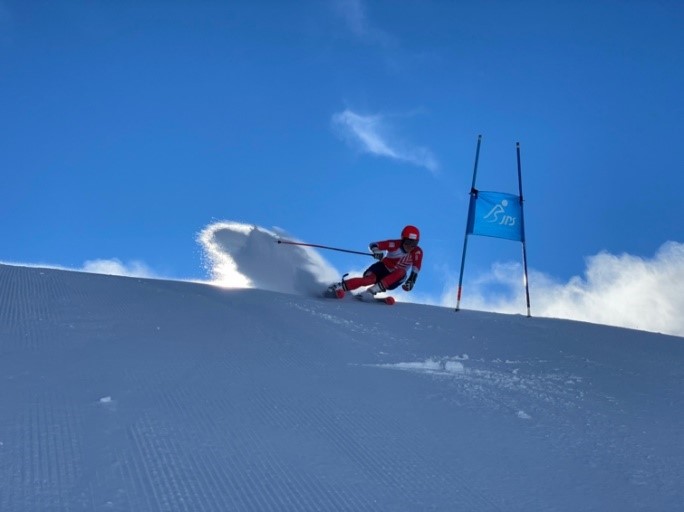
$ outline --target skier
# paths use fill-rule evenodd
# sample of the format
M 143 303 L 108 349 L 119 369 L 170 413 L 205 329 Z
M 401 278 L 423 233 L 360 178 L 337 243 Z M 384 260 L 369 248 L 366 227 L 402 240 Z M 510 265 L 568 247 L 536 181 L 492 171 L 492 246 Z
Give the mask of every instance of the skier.
M 372 296 L 377 293 L 395 289 L 401 285 L 404 291 L 411 291 L 414 286 L 422 263 L 423 251 L 418 245 L 420 235 L 417 227 L 408 225 L 401 231 L 401 239 L 393 239 L 370 243 L 369 248 L 373 255 L 378 261 L 366 269 L 362 277 L 343 279 L 338 283 L 331 285 L 330 290 L 339 298 L 343 298 L 346 291 L 351 291 L 363 286 L 371 286 L 363 293 Z

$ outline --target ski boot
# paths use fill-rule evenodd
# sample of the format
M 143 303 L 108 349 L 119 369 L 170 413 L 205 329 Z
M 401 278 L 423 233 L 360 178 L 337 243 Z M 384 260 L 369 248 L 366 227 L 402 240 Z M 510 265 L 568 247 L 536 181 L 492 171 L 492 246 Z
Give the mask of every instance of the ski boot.
M 340 299 L 344 298 L 347 289 L 345 284 L 344 279 L 348 274 L 344 274 L 341 281 L 337 283 L 331 285 L 327 290 L 327 295 L 336 297 L 336 298 Z

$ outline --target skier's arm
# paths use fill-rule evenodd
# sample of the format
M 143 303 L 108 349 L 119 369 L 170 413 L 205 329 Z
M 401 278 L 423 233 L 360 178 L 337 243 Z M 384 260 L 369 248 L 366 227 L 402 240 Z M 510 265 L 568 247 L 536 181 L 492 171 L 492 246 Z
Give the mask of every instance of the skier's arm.
M 412 252 L 413 262 L 413 267 L 410 274 L 408 279 L 403 283 L 402 288 L 406 291 L 411 291 L 413 288 L 417 279 L 418 273 L 421 270 L 423 254 L 422 249 L 417 248 Z
M 414 286 L 417 279 L 418 273 L 413 270 L 412 270 L 410 274 L 408 279 L 406 281 L 402 286 L 402 289 L 408 292 L 412 290 Z

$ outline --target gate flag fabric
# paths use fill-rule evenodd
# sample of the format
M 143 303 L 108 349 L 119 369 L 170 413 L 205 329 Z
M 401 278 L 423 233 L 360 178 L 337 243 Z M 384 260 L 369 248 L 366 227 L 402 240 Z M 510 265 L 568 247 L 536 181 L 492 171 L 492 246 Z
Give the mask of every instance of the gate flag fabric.
M 524 242 L 524 233 L 522 217 L 522 202 L 519 196 L 505 193 L 480 191 L 474 189 L 471 193 L 467 226 L 467 234 L 486 236 Z

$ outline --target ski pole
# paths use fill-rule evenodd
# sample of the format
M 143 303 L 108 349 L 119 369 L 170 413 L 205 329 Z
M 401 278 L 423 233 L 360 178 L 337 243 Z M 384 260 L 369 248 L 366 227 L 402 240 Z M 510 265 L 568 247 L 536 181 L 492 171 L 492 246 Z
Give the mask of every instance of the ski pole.
M 356 251 L 338 248 L 315 244 L 311 244 L 278 239 L 277 242 L 279 244 L 296 245 L 301 246 L 313 247 L 354 254 L 364 255 L 369 256 L 373 256 L 372 253 Z

